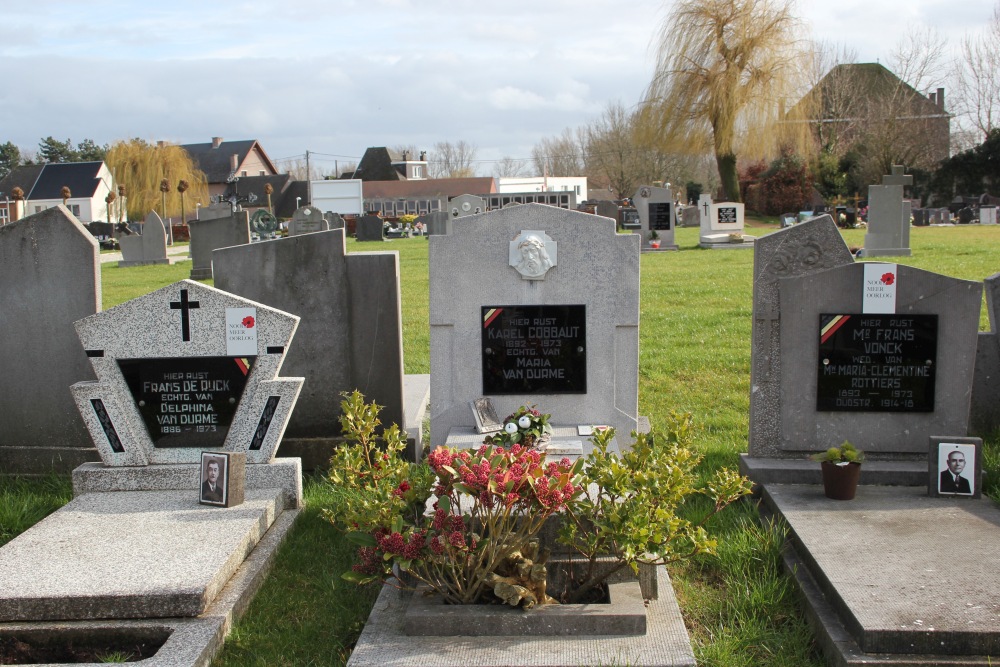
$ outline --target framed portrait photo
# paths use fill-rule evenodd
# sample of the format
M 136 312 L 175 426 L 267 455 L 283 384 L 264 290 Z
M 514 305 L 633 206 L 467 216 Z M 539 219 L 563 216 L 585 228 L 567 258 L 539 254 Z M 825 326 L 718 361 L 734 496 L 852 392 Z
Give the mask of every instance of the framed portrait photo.
M 232 507 L 243 503 L 244 498 L 245 468 L 246 454 L 242 452 L 207 452 L 202 452 L 199 478 L 200 490 L 199 503 L 219 507 Z
M 956 497 L 981 498 L 982 440 L 979 438 L 963 437 L 931 436 L 928 458 L 928 494 L 933 497 Z

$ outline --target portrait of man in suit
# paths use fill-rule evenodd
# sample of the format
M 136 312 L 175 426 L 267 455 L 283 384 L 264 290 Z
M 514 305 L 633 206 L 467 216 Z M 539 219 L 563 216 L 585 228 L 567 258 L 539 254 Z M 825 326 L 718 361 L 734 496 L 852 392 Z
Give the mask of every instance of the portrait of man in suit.
M 201 489 L 201 501 L 205 503 L 216 504 L 225 504 L 225 476 L 223 468 L 226 459 L 222 457 L 206 457 L 203 461 L 203 473 L 202 471 L 203 483 Z
M 966 464 L 966 456 L 961 450 L 955 450 L 948 453 L 946 461 L 946 468 L 940 472 L 939 493 L 958 494 L 972 495 L 973 491 L 970 480 L 960 474 L 964 471 Z

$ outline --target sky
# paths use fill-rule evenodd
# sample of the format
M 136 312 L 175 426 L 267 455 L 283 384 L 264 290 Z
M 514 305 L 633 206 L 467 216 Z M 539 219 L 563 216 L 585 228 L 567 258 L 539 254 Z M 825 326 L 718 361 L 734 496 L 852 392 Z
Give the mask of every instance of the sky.
M 357 161 L 368 146 L 411 146 L 431 152 L 436 142 L 463 140 L 476 146 L 479 175 L 492 174 L 492 162 L 505 156 L 528 160 L 535 143 L 596 120 L 611 102 L 634 107 L 651 79 L 655 64 L 655 41 L 672 1 L 667 0 L 513 0 L 477 3 L 470 0 L 286 0 L 282 2 L 223 0 L 174 0 L 168 3 L 126 0 L 0 0 L 3 34 L 0 44 L 0 138 L 33 152 L 46 136 L 75 143 L 87 138 L 103 144 L 133 137 L 197 144 L 218 136 L 228 139 L 256 139 L 280 168 L 309 151 L 316 170 L 329 172 L 344 162 Z M 887 62 L 894 46 L 930 27 L 946 40 L 948 51 L 989 20 L 998 0 L 799 0 L 795 12 L 803 21 L 803 36 L 852 50 L 860 62 Z

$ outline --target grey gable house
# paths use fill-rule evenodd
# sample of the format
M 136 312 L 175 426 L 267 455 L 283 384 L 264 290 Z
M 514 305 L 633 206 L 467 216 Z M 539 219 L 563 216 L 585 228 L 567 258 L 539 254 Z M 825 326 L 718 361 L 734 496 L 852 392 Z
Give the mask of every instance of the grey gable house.
M 188 144 L 179 146 L 187 152 L 200 170 L 205 174 L 210 196 L 224 196 L 227 190 L 229 176 L 234 175 L 241 178 L 253 176 L 269 176 L 278 174 L 278 170 L 257 140 L 251 139 L 246 140 L 226 141 L 221 137 L 213 137 L 211 142 Z

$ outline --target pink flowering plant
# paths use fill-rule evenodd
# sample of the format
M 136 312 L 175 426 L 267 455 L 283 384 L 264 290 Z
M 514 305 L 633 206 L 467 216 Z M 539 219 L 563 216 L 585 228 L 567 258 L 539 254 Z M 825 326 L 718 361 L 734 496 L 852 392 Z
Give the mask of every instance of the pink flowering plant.
M 524 608 L 555 601 L 546 594 L 546 550 L 539 548 L 537 536 L 546 521 L 560 514 L 559 542 L 576 556 L 570 576 L 572 585 L 561 601 L 578 602 L 618 570 L 643 564 L 659 565 L 715 550 L 716 542 L 704 525 L 709 518 L 750 491 L 748 480 L 725 468 L 701 483 L 696 469 L 701 459 L 691 448 L 694 433 L 690 415 L 671 415 L 665 432 L 633 435 L 634 441 L 621 455 L 612 450 L 613 428 L 594 434 L 592 452 L 573 463 L 567 458 L 547 462 L 544 452 L 520 442 L 488 441 L 474 451 L 436 447 L 422 464 L 403 462 L 396 428 L 385 428 L 383 444 L 374 437 L 377 406 L 366 406 L 357 392 L 345 401 L 342 422 L 348 441 L 331 460 L 331 502 L 324 516 L 359 546 L 357 565 L 343 578 L 360 583 L 394 579 L 423 582 L 451 604 L 503 603 Z M 548 416 L 524 407 L 512 416 L 529 415 L 547 423 Z M 700 496 L 711 498 L 710 508 L 692 500 Z
M 343 577 L 359 583 L 390 578 L 394 567 L 431 588 L 452 604 L 467 604 L 495 600 L 493 592 L 512 556 L 534 552 L 533 543 L 544 522 L 555 513 L 563 511 L 582 490 L 575 481 L 578 471 L 568 459 L 548 463 L 543 453 L 516 443 L 509 448 L 484 444 L 475 451 L 439 447 L 432 451 L 424 465 L 407 464 L 395 456 L 371 455 L 368 439 L 349 436 L 357 444 L 341 446 L 331 463 L 333 505 L 324 515 L 359 546 L 358 563 Z M 371 422 L 375 415 L 369 405 L 345 403 L 344 431 L 372 433 Z M 412 512 L 414 500 L 429 499 L 430 511 Z M 530 606 L 539 600 L 523 595 L 513 602 Z M 426 477 L 434 481 L 425 486 Z

